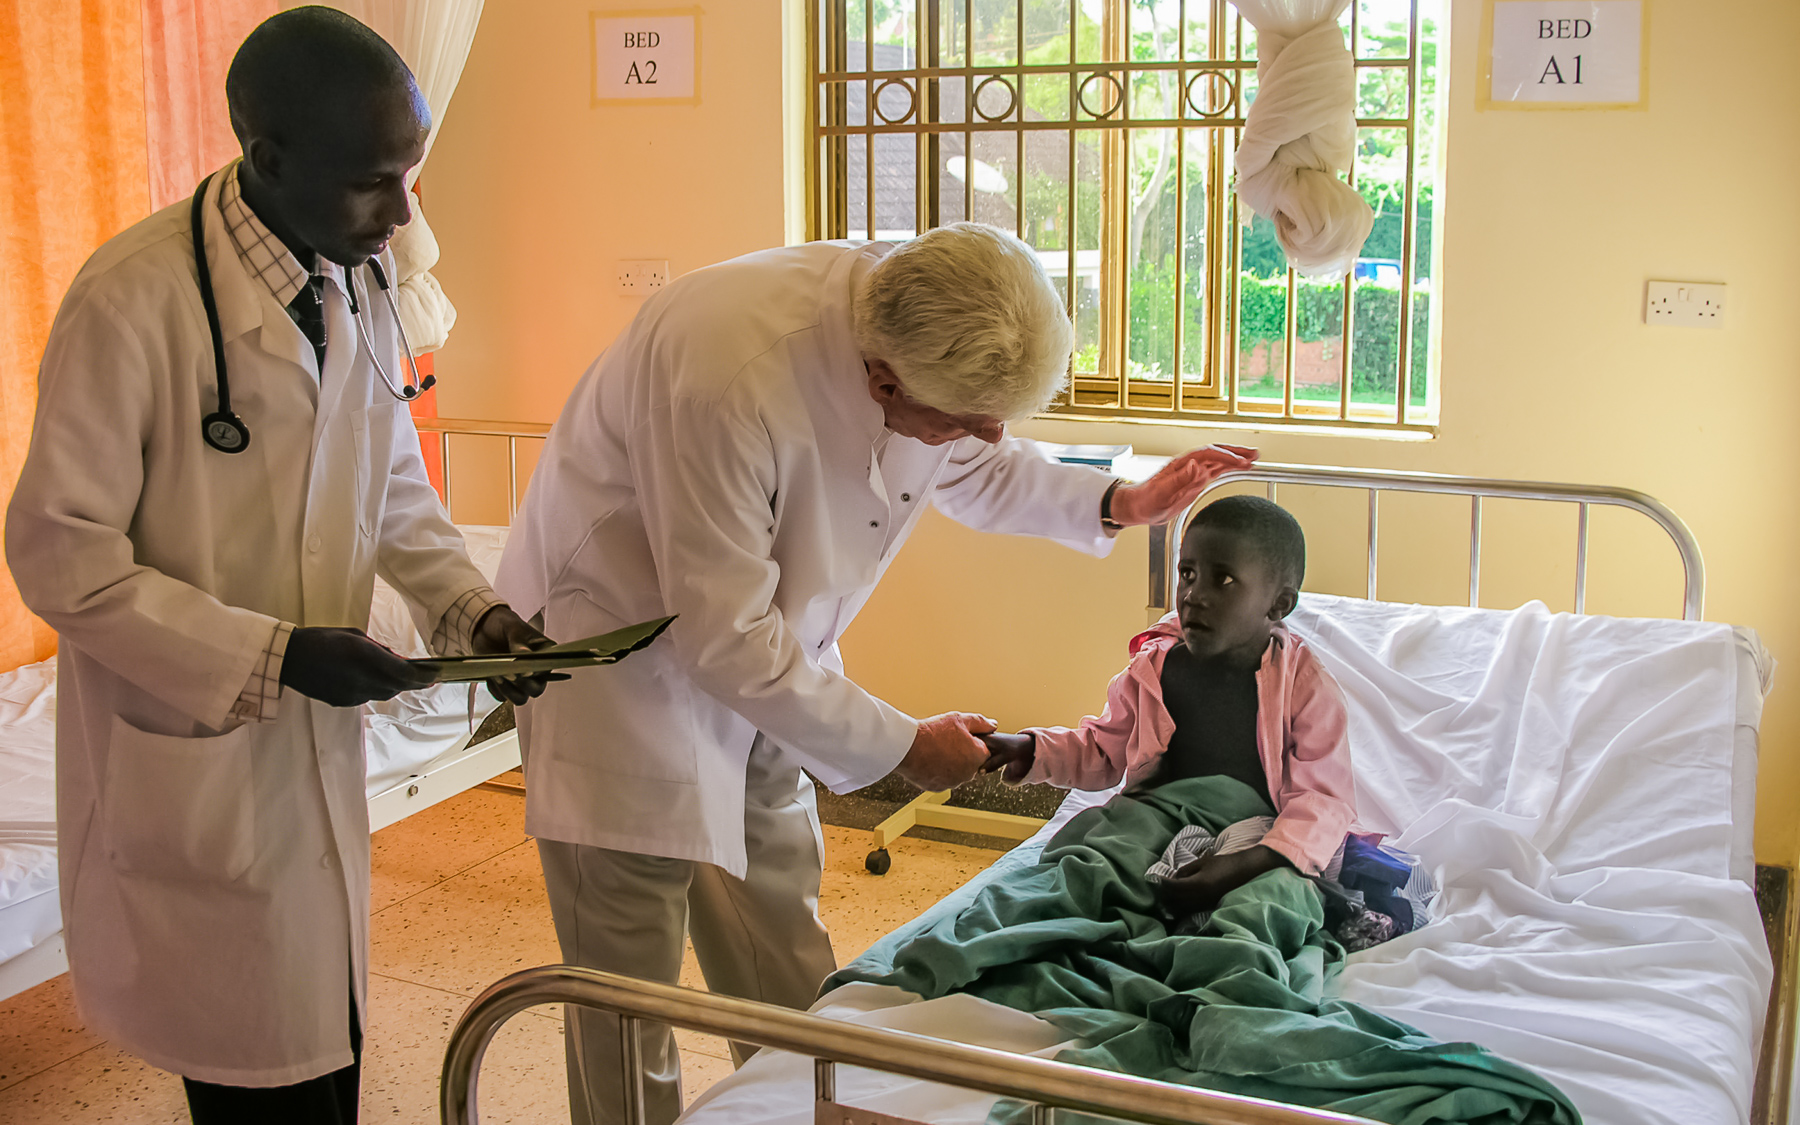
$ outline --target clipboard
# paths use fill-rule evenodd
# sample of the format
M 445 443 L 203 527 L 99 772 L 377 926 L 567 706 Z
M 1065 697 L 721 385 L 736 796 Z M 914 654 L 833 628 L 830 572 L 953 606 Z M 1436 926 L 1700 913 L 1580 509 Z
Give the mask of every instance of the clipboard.
M 653 643 L 676 618 L 671 615 L 619 629 L 608 633 L 529 652 L 413 659 L 410 663 L 431 673 L 436 683 L 483 681 L 496 678 L 608 665 L 615 663 Z

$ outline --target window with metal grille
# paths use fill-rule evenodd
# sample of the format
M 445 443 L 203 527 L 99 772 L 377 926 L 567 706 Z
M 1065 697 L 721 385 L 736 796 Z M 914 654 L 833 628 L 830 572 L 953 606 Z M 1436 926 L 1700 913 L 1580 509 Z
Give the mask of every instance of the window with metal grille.
M 815 238 L 904 239 L 932 226 L 967 219 L 1011 229 L 1035 249 L 1067 302 L 1077 330 L 1071 385 L 1052 415 L 1205 425 L 1295 426 L 1429 432 L 1436 422 L 1434 210 L 1439 144 L 1436 51 L 1445 0 L 1352 0 L 1341 19 L 1356 65 L 1358 146 L 1351 182 L 1375 210 L 1375 225 L 1350 278 L 1321 281 L 1295 275 L 1265 218 L 1251 217 L 1230 189 L 1232 154 L 1257 88 L 1255 30 L 1224 0 L 816 0 L 810 8 L 810 230 Z

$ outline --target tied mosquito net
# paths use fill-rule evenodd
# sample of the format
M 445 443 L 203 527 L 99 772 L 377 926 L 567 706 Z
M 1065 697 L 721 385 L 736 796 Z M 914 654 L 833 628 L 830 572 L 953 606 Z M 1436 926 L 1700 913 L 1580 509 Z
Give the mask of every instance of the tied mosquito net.
M 1374 215 L 1366 201 L 1338 174 L 1350 170 L 1356 144 L 1356 83 L 1353 59 L 1337 21 L 1351 0 L 1233 0 L 1235 7 L 1257 30 L 1258 86 L 1236 154 L 1236 190 L 1243 203 L 1275 224 L 1277 237 L 1295 271 L 1310 277 L 1339 277 L 1349 272 L 1371 229 Z

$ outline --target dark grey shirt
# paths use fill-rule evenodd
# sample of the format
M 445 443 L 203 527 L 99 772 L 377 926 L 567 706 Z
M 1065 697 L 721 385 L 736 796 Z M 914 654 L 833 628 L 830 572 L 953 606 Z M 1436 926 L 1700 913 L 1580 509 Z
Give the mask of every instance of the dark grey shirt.
M 1164 704 L 1175 724 L 1168 749 L 1148 776 L 1133 783 L 1132 789 L 1146 789 L 1189 777 L 1224 775 L 1236 779 L 1250 787 L 1273 806 L 1256 742 L 1258 696 L 1255 670 L 1225 669 L 1195 657 L 1179 642 L 1167 652 L 1160 679 Z

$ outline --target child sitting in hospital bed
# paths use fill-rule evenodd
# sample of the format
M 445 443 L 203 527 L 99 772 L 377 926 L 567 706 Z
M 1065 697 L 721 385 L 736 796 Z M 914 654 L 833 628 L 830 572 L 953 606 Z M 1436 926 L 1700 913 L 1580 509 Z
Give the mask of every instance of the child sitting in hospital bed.
M 1164 861 L 1196 854 L 1173 868 L 1160 864 L 1149 873 L 1165 909 L 1178 920 L 1209 910 L 1227 893 L 1282 865 L 1309 876 L 1333 874 L 1356 815 L 1345 705 L 1338 686 L 1311 651 L 1281 623 L 1296 606 L 1305 566 L 1305 537 L 1292 515 L 1268 500 L 1239 494 L 1203 507 L 1186 528 L 1179 555 L 1176 610 L 1132 642 L 1132 659 L 1110 685 L 1105 711 L 1073 728 L 1053 727 L 984 736 L 991 752 L 987 769 L 1003 769 L 1009 783 L 1041 782 L 1093 791 L 1126 782 L 1128 795 L 1191 777 L 1225 775 L 1250 786 L 1276 812 L 1271 823 L 1241 822 L 1210 838 L 1177 837 Z

